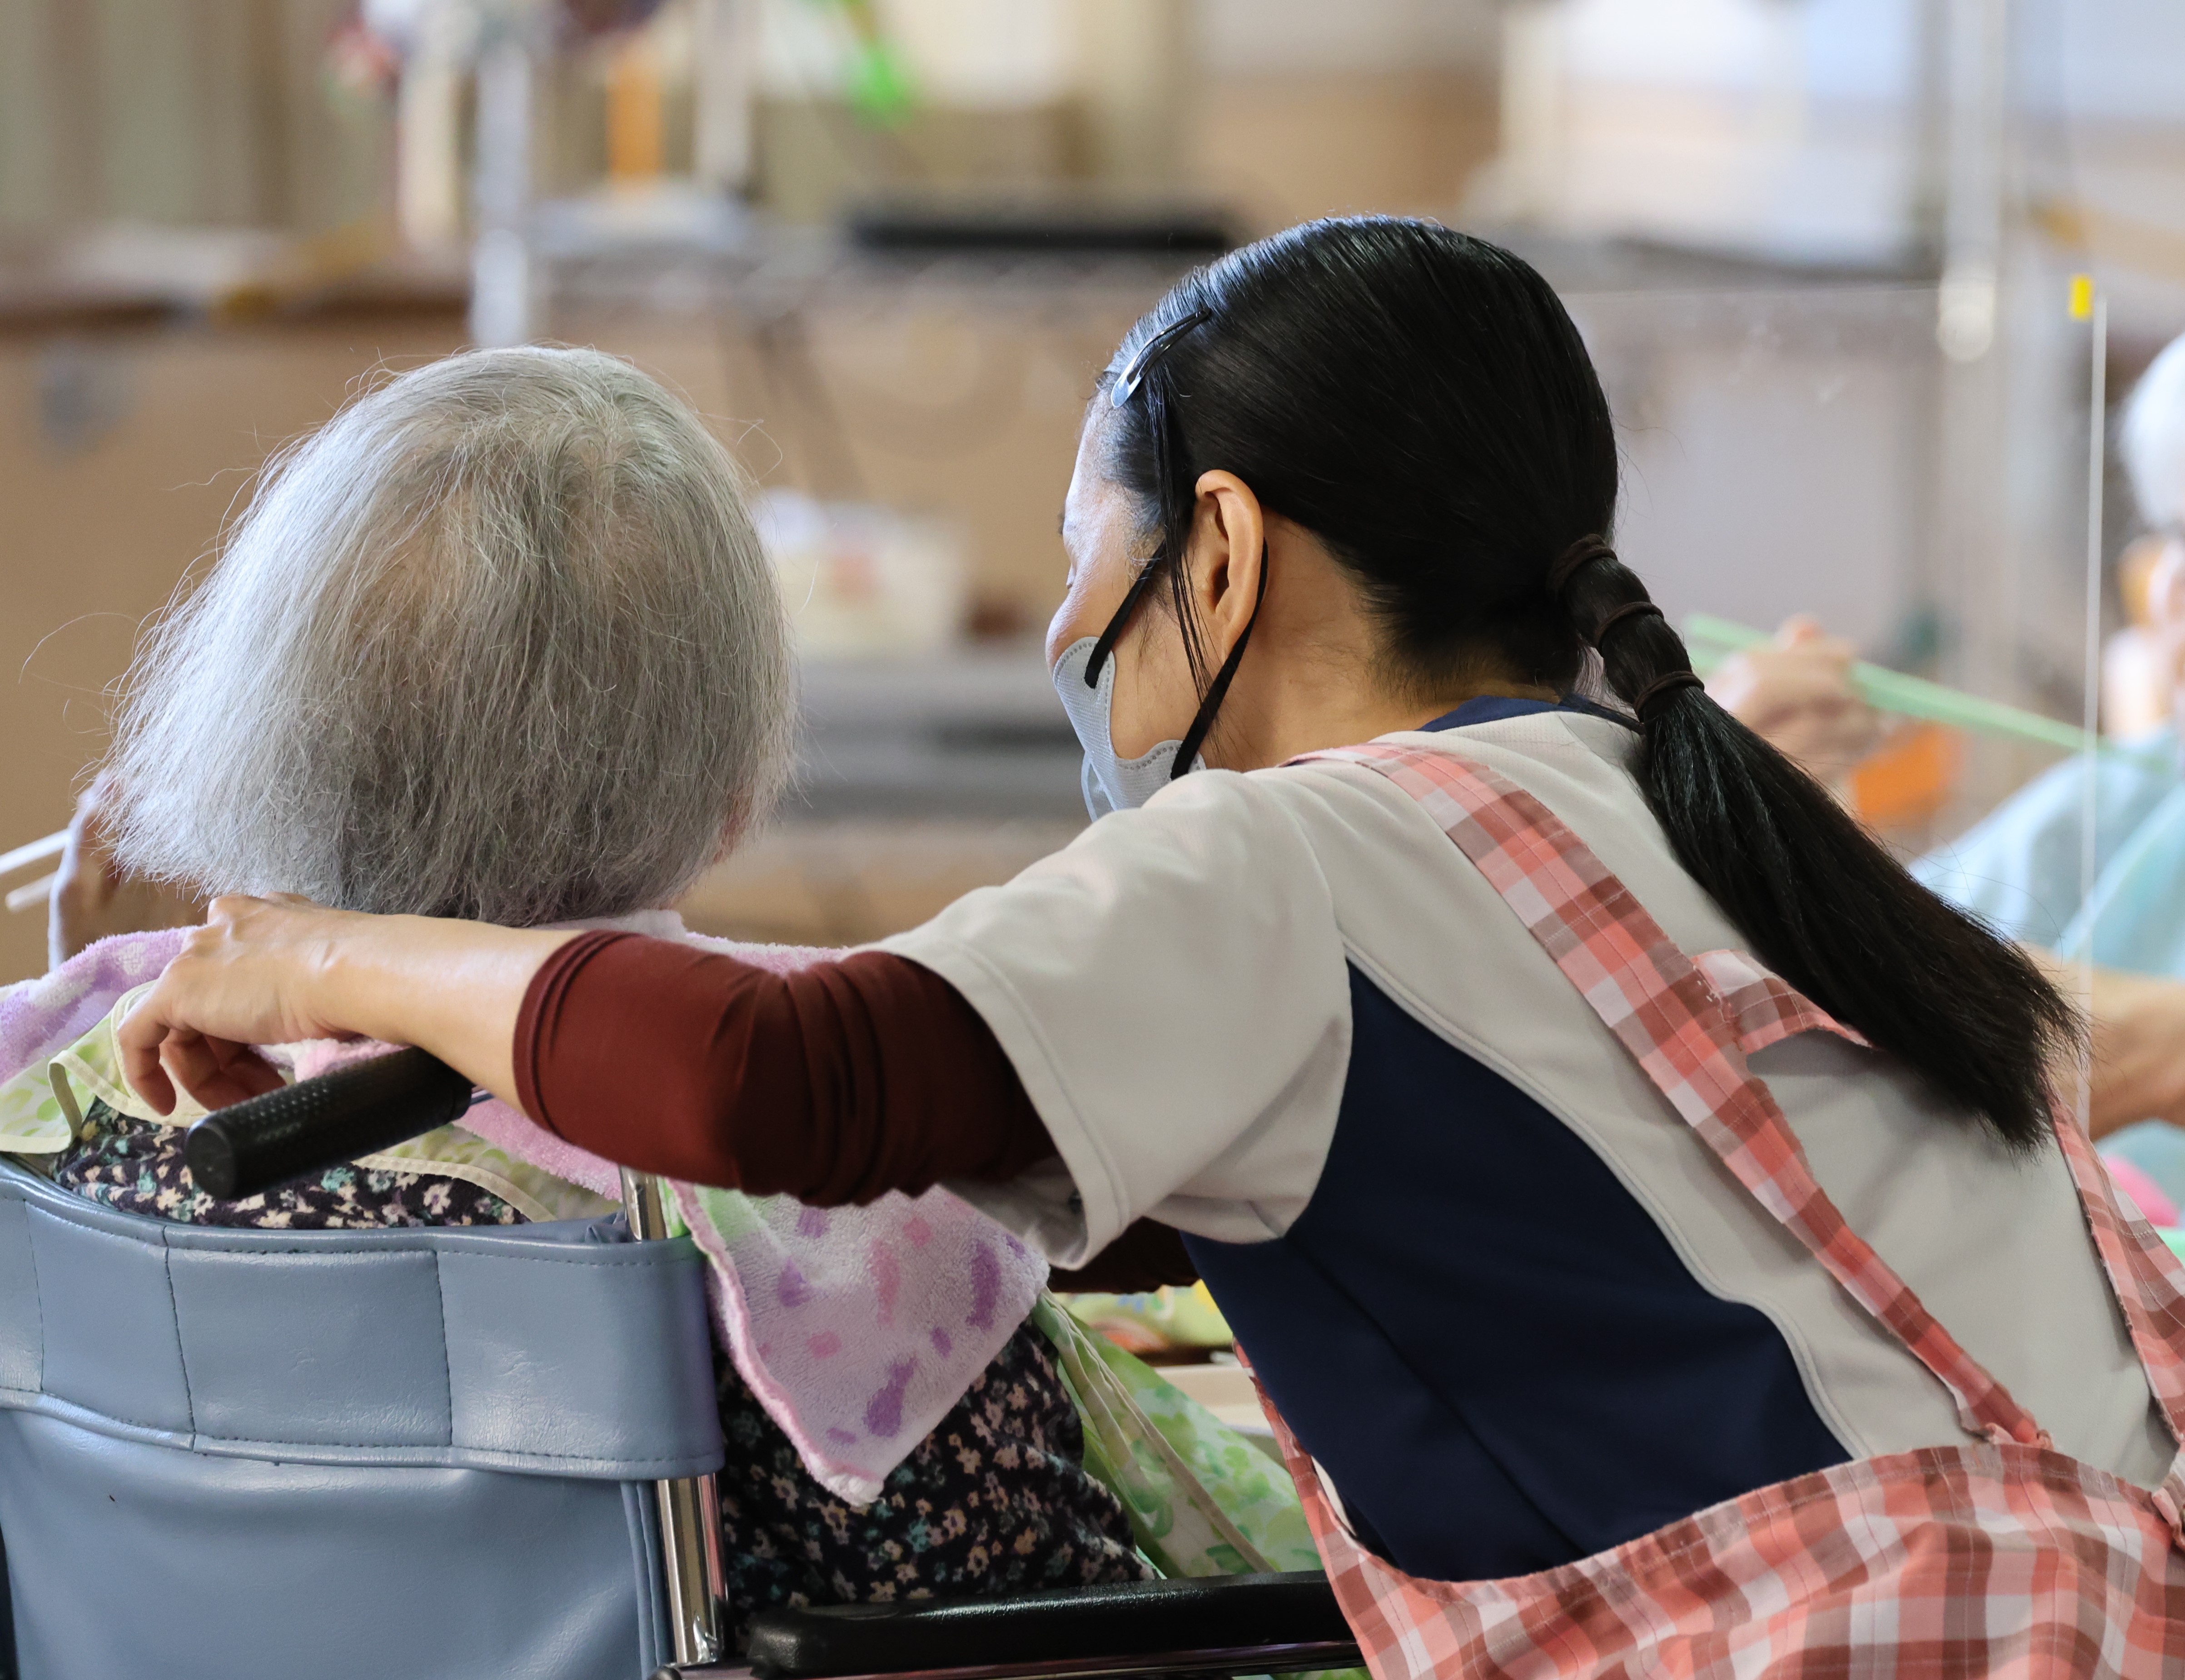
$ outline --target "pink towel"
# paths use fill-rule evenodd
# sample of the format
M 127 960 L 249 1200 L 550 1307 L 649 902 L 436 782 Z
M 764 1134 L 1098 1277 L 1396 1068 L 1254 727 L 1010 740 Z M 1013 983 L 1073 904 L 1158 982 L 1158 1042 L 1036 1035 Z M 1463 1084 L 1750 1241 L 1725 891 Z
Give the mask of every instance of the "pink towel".
M 0 988 L 0 1079 L 9 1078 L 22 1069 L 66 1047 L 98 1024 L 126 991 L 158 976 L 179 951 L 187 930 L 176 929 L 149 933 L 118 935 L 95 942 L 60 968 L 38 978 Z
M 819 1481 L 852 1504 L 865 1504 L 986 1368 L 1027 1314 L 1047 1275 L 1046 1263 L 997 1224 L 940 1189 L 914 1199 L 892 1194 L 866 1207 L 815 1210 L 784 1197 L 752 1199 L 729 1191 L 675 1184 L 677 1204 L 708 1261 L 715 1325 L 737 1369 Z M 124 992 L 159 972 L 179 947 L 179 932 L 104 940 L 46 979 L 0 990 L 0 1080 L 64 1047 L 99 1021 Z M 558 1177 L 619 1200 L 619 1175 L 614 1165 L 562 1140 L 500 1101 L 473 1106 L 462 1123 L 491 1144 Z M 389 1050 L 374 1043 L 319 1041 L 282 1049 L 299 1078 Z M 685 934 L 692 942 L 779 973 L 837 955 L 810 949 L 741 945 Z

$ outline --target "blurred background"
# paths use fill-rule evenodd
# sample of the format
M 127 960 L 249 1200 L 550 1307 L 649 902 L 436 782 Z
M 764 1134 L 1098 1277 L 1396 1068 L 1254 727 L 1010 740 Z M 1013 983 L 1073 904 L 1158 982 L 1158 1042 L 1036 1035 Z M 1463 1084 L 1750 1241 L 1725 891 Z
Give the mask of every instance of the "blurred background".
M 774 827 L 701 884 L 685 913 L 703 931 L 827 944 L 878 937 L 1054 848 L 1082 824 L 1076 749 L 1037 650 L 1064 570 L 1054 526 L 1083 402 L 1119 336 L 1178 274 L 1238 241 L 1324 212 L 1429 214 L 1513 245 L 1562 290 L 1609 383 L 1626 457 L 1621 548 L 1674 617 L 1702 611 L 1761 628 L 1809 611 L 1880 663 L 2063 719 L 2082 716 L 2092 598 L 2104 636 L 2129 628 L 2138 520 L 2120 482 L 2101 506 L 2087 590 L 2092 361 L 2112 403 L 2185 320 L 2185 13 L 2171 0 L 0 0 L 0 853 L 60 826 L 103 744 L 109 695 L 146 619 L 210 553 L 261 460 L 375 377 L 475 342 L 575 341 L 627 355 L 687 395 L 763 486 L 765 529 L 797 616 L 806 716 L 800 784 Z M 1908 850 L 1945 837 L 2054 755 L 1912 730 L 1852 778 L 1861 811 Z M 0 983 L 43 967 L 42 899 L 22 876 L 0 927 Z M 2069 294 L 2084 272 L 2108 311 L 2104 342 Z

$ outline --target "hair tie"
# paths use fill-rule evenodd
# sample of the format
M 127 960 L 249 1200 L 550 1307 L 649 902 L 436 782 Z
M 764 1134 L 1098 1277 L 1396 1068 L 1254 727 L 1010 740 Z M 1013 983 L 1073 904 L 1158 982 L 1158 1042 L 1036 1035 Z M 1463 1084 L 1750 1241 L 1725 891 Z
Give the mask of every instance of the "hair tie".
M 1665 617 L 1660 607 L 1650 600 L 1643 599 L 1625 603 L 1610 613 L 1593 633 L 1590 640 L 1596 651 L 1602 648 L 1611 631 L 1621 624 L 1635 617 L 1647 616 Z
M 1642 723 L 1651 721 L 1647 709 L 1656 702 L 1679 690 L 1689 687 L 1703 687 L 1703 680 L 1697 674 L 1689 669 L 1669 672 L 1659 677 L 1643 692 L 1634 703 L 1634 710 Z
M 1549 567 L 1546 576 L 1546 587 L 1550 596 L 1558 597 L 1565 591 L 1576 573 L 1585 566 L 1602 558 L 1613 560 L 1617 557 L 1615 550 L 1598 534 L 1590 534 L 1573 541 Z

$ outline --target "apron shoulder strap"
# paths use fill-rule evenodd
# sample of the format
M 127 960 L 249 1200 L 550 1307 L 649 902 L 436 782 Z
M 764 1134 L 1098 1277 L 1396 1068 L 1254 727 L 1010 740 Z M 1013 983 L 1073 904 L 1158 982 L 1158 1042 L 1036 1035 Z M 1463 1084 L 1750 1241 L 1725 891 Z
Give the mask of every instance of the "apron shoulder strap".
M 2185 1268 L 2136 1208 L 2126 1211 L 2090 1141 L 2058 1105 L 2051 1121 L 2071 1171 L 2090 1231 L 2155 1400 L 2179 1448 L 2155 1497 L 2181 1543 L 2185 1541 Z
M 1725 1014 L 1740 1049 L 1748 1056 L 1789 1037 L 1809 1031 L 1826 1032 L 1865 1049 L 1872 1047 L 1864 1035 L 1841 1023 L 1743 951 L 1724 949 L 1698 953 L 1690 959 L 1709 984 Z
M 1378 772 L 1417 802 L 1489 881 L 1683 1119 L 1767 1213 L 1789 1230 L 1868 1313 L 1948 1389 L 1967 1433 L 1993 1441 L 2047 1445 L 2037 1423 L 1924 1308 L 1916 1295 L 1845 1222 L 1819 1184 L 1768 1085 L 1746 1066 L 1747 1051 L 1804 1029 L 1850 1033 L 1789 986 L 1737 953 L 1709 953 L 1703 960 L 1730 985 L 1735 1011 L 1700 965 L 1684 953 L 1594 854 L 1535 797 L 1482 765 L 1442 750 L 1374 744 L 1308 755 L 1295 762 L 1344 760 Z

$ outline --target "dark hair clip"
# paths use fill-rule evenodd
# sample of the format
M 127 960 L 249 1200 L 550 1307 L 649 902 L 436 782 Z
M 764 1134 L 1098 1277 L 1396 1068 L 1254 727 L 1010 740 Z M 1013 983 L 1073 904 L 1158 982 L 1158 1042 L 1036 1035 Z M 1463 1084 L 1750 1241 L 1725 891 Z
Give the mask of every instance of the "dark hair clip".
M 1110 389 L 1111 405 L 1120 409 L 1135 395 L 1153 367 L 1180 338 L 1213 318 L 1213 311 L 1200 307 L 1151 335 L 1132 355 L 1117 375 Z

